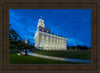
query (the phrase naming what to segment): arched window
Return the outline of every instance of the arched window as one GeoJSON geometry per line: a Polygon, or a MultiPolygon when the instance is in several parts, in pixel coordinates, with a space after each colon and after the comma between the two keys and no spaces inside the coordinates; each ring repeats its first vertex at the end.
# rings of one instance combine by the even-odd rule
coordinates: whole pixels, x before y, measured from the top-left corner
{"type": "Polygon", "coordinates": [[[52,41],[52,38],[49,39],[52,41]]]}
{"type": "Polygon", "coordinates": [[[45,46],[48,47],[48,45],[45,46]]]}
{"type": "Polygon", "coordinates": [[[43,39],[44,39],[43,35],[42,38],[43,39]]]}
{"type": "Polygon", "coordinates": [[[57,41],[58,43],[58,38],[57,41]]]}
{"type": "Polygon", "coordinates": [[[44,45],[41,46],[44,47],[44,45]]]}
{"type": "Polygon", "coordinates": [[[48,37],[45,39],[48,40],[48,37]]]}
{"type": "Polygon", "coordinates": [[[54,40],[55,42],[55,37],[54,40]]]}

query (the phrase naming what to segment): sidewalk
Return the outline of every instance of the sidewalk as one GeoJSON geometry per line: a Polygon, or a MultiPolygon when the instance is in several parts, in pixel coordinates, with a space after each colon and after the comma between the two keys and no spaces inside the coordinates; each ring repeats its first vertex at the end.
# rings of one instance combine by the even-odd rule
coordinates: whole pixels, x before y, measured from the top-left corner
{"type": "Polygon", "coordinates": [[[91,60],[86,60],[80,59],[76,59],[64,58],[56,57],[43,55],[38,54],[34,53],[28,53],[29,55],[39,57],[49,59],[62,61],[77,62],[82,63],[91,63],[91,60]]]}

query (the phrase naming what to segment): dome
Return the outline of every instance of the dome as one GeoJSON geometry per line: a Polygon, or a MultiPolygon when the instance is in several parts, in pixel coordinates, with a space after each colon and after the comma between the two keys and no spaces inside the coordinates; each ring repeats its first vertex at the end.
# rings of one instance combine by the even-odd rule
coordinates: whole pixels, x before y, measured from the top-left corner
{"type": "Polygon", "coordinates": [[[44,23],[44,20],[40,19],[39,18],[39,22],[40,22],[44,23]]]}

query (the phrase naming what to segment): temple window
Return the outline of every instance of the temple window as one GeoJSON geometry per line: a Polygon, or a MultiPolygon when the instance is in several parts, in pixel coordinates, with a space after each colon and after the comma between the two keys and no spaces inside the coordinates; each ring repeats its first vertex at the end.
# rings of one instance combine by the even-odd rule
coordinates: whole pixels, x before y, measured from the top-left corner
{"type": "Polygon", "coordinates": [[[54,40],[55,42],[55,39],[54,40]]]}
{"type": "Polygon", "coordinates": [[[48,47],[48,45],[45,46],[48,47]]]}
{"type": "Polygon", "coordinates": [[[45,39],[48,40],[48,37],[45,39]]]}
{"type": "Polygon", "coordinates": [[[50,40],[52,41],[52,37],[50,40]]]}
{"type": "Polygon", "coordinates": [[[43,28],[42,31],[44,31],[43,28]]]}
{"type": "Polygon", "coordinates": [[[43,39],[44,39],[43,35],[42,38],[43,39]]]}
{"type": "Polygon", "coordinates": [[[41,46],[44,47],[44,45],[41,46]]]}

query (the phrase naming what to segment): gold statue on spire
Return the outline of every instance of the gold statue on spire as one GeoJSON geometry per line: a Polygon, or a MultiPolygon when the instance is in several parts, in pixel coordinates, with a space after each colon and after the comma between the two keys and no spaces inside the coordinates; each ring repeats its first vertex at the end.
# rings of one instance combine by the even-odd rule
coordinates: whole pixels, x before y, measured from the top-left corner
{"type": "Polygon", "coordinates": [[[40,16],[40,19],[42,19],[42,16],[40,16]]]}

